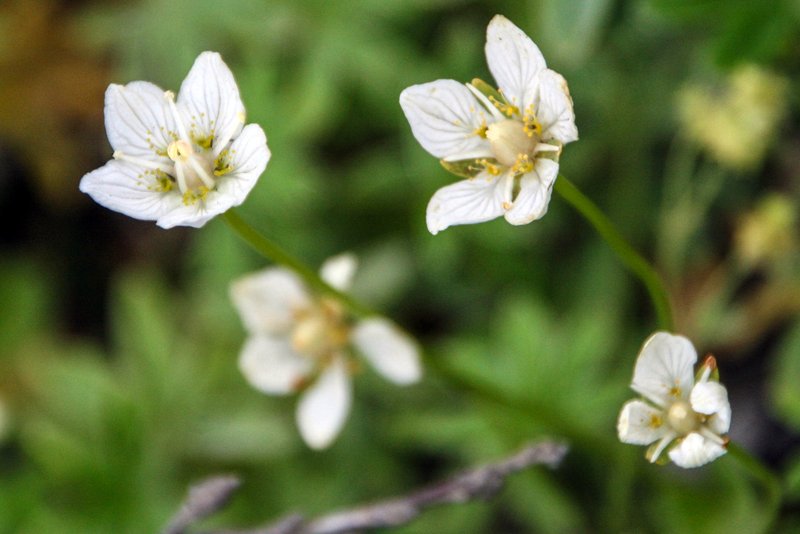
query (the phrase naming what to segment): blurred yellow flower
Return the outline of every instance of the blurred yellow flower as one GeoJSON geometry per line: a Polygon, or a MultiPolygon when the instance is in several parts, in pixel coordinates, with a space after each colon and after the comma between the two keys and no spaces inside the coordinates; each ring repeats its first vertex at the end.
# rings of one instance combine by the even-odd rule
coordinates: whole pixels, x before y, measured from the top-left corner
{"type": "Polygon", "coordinates": [[[796,249],[797,203],[789,196],[777,193],[772,193],[761,199],[754,210],[742,217],[735,231],[735,248],[738,259],[747,267],[753,267],[777,261],[785,257],[796,249]]]}
{"type": "Polygon", "coordinates": [[[744,65],[731,72],[720,91],[706,85],[690,84],[679,93],[678,108],[681,124],[687,135],[696,142],[722,165],[735,170],[746,170],[754,168],[763,159],[780,123],[787,111],[788,81],[783,77],[767,71],[755,65],[744,65]]]}

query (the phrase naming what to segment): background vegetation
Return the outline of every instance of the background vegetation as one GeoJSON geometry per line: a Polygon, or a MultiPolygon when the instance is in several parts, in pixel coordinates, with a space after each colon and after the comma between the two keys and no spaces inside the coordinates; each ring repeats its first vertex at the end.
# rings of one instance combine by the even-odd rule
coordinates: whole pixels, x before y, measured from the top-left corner
{"type": "Polygon", "coordinates": [[[678,330],[717,359],[734,408],[731,437],[783,475],[784,501],[771,528],[780,532],[800,531],[800,253],[798,248],[800,5],[796,0],[544,0],[527,2],[454,0],[189,0],[88,1],[6,0],[0,5],[0,473],[0,532],[155,532],[177,508],[189,483],[211,473],[237,472],[246,482],[229,509],[205,525],[252,526],[294,511],[314,514],[404,492],[467,466],[505,456],[529,440],[548,436],[568,438],[573,448],[559,471],[535,469],[513,476],[504,492],[492,501],[437,509],[397,532],[755,532],[767,529],[773,513],[763,486],[729,456],[695,471],[650,466],[642,449],[617,442],[615,425],[640,344],[656,327],[644,290],[567,204],[555,196],[543,221],[516,228],[501,221],[449,229],[433,238],[423,224],[426,203],[435,190],[453,179],[414,141],[397,101],[402,88],[436,79],[490,79],[483,55],[486,23],[502,12],[535,39],[551,66],[569,80],[581,139],[564,150],[561,171],[592,197],[665,276],[673,298],[678,330]],[[199,51],[218,50],[235,73],[249,116],[266,130],[273,159],[240,213],[252,224],[315,267],[335,252],[354,251],[363,263],[354,294],[406,326],[422,342],[426,358],[481,387],[518,400],[526,409],[512,410],[431,374],[411,389],[392,387],[368,370],[358,377],[353,413],[337,442],[327,452],[312,452],[303,445],[293,424],[294,400],[265,397],[246,385],[235,364],[245,333],[226,295],[231,279],[266,265],[216,219],[200,230],[159,228],[104,209],[77,191],[79,179],[111,157],[103,126],[103,92],[109,83],[145,79],[176,90],[199,51]],[[713,149],[713,137],[744,135],[733,157],[713,149]],[[755,67],[760,79],[735,85],[736,73],[755,67]]]}

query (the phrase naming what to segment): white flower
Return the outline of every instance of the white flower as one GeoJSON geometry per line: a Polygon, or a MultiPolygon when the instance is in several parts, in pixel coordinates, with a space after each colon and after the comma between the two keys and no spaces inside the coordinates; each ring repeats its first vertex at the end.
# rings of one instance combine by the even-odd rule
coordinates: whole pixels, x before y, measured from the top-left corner
{"type": "Polygon", "coordinates": [[[624,404],[617,427],[620,440],[626,443],[650,446],[645,457],[655,463],[663,451],[672,444],[667,456],[678,466],[688,468],[701,466],[725,454],[731,418],[731,411],[726,389],[711,374],[717,369],[714,356],[708,356],[699,371],[695,382],[693,367],[697,360],[697,354],[691,342],[684,337],[658,331],[645,342],[637,360],[631,387],[651,402],[632,400],[624,404]]]}
{"type": "Polygon", "coordinates": [[[578,138],[572,103],[566,82],[561,75],[547,68],[541,52],[525,33],[503,16],[497,15],[489,22],[485,49],[488,66],[500,89],[496,90],[477,78],[467,85],[451,80],[440,80],[407,88],[401,94],[400,103],[416,138],[427,151],[439,159],[446,169],[467,179],[439,189],[427,205],[427,224],[432,235],[450,226],[488,221],[503,215],[510,224],[519,225],[541,218],[546,212],[559,167],[558,162],[562,146],[578,138]]]}
{"type": "MultiPolygon", "coordinates": [[[[240,354],[239,367],[250,384],[264,393],[281,395],[301,391],[302,395],[296,410],[297,425],[304,440],[312,448],[321,449],[330,445],[344,425],[351,403],[351,389],[350,376],[357,367],[352,355],[353,348],[388,380],[403,386],[420,380],[421,374],[418,350],[414,342],[388,319],[372,317],[353,323],[340,303],[327,297],[313,297],[295,274],[283,268],[269,268],[234,281],[231,287],[231,297],[250,335],[240,354]]],[[[341,255],[328,260],[321,269],[321,278],[340,291],[348,288],[357,266],[353,255],[341,255]]]]}
{"type": "Polygon", "coordinates": [[[263,130],[256,124],[245,125],[245,111],[233,75],[217,53],[204,52],[199,55],[181,87],[177,99],[173,93],[148,82],[137,81],[124,85],[110,84],[105,95],[105,120],[108,139],[114,151],[112,160],[102,167],[85,175],[80,182],[80,190],[105,207],[138,219],[155,220],[160,227],[187,226],[200,227],[214,216],[242,203],[265,168],[270,156],[263,130]]]}

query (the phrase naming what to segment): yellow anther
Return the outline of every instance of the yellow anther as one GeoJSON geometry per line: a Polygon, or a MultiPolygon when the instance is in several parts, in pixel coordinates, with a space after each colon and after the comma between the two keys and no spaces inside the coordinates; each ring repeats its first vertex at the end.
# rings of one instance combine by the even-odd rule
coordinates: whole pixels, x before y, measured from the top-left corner
{"type": "Polygon", "coordinates": [[[500,167],[494,164],[485,158],[480,160],[476,160],[476,163],[479,165],[491,175],[493,176],[497,176],[501,174],[501,170],[500,167]]]}
{"type": "Polygon", "coordinates": [[[525,174],[533,171],[534,165],[530,158],[527,154],[519,154],[515,163],[512,167],[512,172],[515,174],[525,174]]]}
{"type": "Polygon", "coordinates": [[[485,121],[482,121],[482,122],[481,126],[474,130],[473,133],[478,136],[485,139],[486,137],[486,133],[488,129],[488,127],[485,121]]]}
{"type": "Polygon", "coordinates": [[[513,105],[503,102],[502,102],[492,95],[489,95],[488,97],[491,103],[502,113],[509,117],[509,118],[520,112],[519,108],[513,105]]]}
{"type": "Polygon", "coordinates": [[[179,139],[170,144],[167,149],[167,154],[170,159],[177,162],[179,161],[184,162],[188,160],[192,156],[193,152],[191,145],[187,142],[179,139]]]}

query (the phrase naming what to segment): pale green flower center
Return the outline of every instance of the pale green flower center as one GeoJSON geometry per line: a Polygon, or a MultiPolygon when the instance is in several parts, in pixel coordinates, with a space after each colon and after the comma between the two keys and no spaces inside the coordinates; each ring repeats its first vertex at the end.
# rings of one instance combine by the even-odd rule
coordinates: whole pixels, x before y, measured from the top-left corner
{"type": "Polygon", "coordinates": [[[671,405],[667,412],[667,420],[670,426],[678,433],[682,435],[686,435],[698,429],[702,421],[700,416],[692,408],[688,401],[682,400],[678,400],[671,405]]]}
{"type": "Polygon", "coordinates": [[[504,166],[511,167],[523,159],[533,159],[537,145],[539,141],[538,136],[526,130],[524,124],[520,121],[512,119],[507,119],[489,125],[485,134],[496,160],[504,166]]]}
{"type": "Polygon", "coordinates": [[[350,328],[345,319],[345,314],[340,305],[331,301],[324,300],[317,305],[300,311],[296,314],[294,327],[290,336],[290,341],[293,349],[298,352],[323,364],[346,346],[349,340],[350,328]]]}

